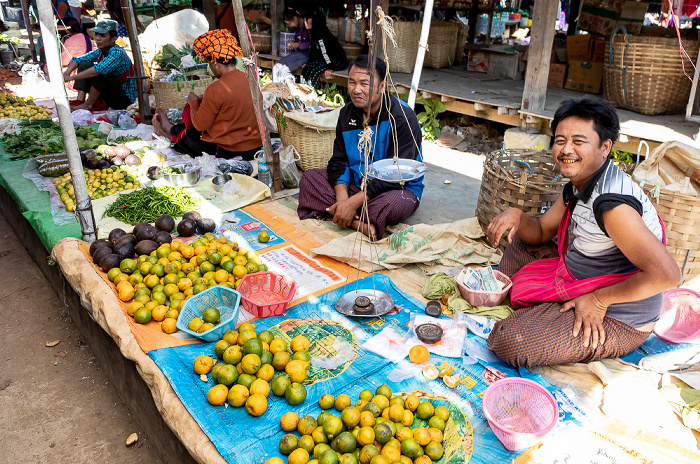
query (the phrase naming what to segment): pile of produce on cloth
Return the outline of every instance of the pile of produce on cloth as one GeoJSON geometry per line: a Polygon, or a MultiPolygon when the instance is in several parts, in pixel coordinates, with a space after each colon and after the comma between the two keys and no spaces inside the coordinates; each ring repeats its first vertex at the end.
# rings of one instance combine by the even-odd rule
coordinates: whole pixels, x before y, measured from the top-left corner
{"type": "MultiPolygon", "coordinates": [[[[199,356],[194,362],[194,371],[204,382],[208,373],[216,385],[210,388],[207,394],[207,400],[214,406],[222,405],[228,401],[229,405],[235,407],[245,406],[248,413],[253,416],[261,416],[267,409],[267,398],[271,391],[277,396],[284,397],[290,406],[294,406],[302,403],[307,397],[306,387],[301,383],[307,378],[311,358],[309,351],[310,341],[303,335],[293,337],[288,348],[286,341],[281,338],[275,338],[270,331],[263,331],[256,335],[256,326],[247,322],[239,325],[238,330],[228,330],[214,346],[214,354],[221,362],[217,363],[216,359],[205,355],[199,356]]],[[[208,308],[200,318],[193,318],[190,323],[190,329],[203,325],[205,316],[216,316],[217,308],[208,308]],[[206,313],[211,310],[211,314],[206,313]]]]}
{"type": "MultiPolygon", "coordinates": [[[[168,215],[174,217],[181,217],[187,212],[199,206],[199,201],[195,199],[183,188],[164,186],[149,187],[127,194],[120,194],[104,213],[105,216],[112,217],[126,224],[132,224],[153,222],[163,215],[168,215]]],[[[190,236],[194,234],[193,230],[188,229],[186,233],[179,233],[183,236],[190,236]]],[[[211,232],[213,228],[206,231],[211,232]]]]}
{"type": "MultiPolygon", "coordinates": [[[[92,243],[89,251],[94,264],[99,266],[115,286],[120,300],[128,303],[127,312],[138,323],[144,324],[153,320],[161,323],[161,331],[171,334],[177,331],[176,321],[186,299],[218,284],[236,289],[242,277],[249,273],[266,271],[267,267],[255,251],[239,248],[237,243],[214,235],[215,223],[210,219],[203,218],[194,210],[184,215],[178,226],[172,216],[164,215],[157,218],[154,225],[143,222],[136,224],[131,234],[121,229],[113,229],[107,239],[99,239],[92,243]],[[202,235],[190,243],[181,238],[173,239],[173,228],[182,237],[193,237],[197,231],[202,235]]],[[[216,326],[219,322],[213,316],[209,321],[192,330],[201,333],[216,326]]]]}
{"type": "MultiPolygon", "coordinates": [[[[136,189],[140,187],[140,182],[133,177],[126,169],[114,167],[109,168],[90,170],[85,170],[85,178],[88,194],[91,199],[97,199],[125,190],[136,189]]],[[[72,181],[70,171],[53,180],[58,193],[67,210],[71,212],[75,210],[75,202],[74,187],[72,181]]]]}
{"type": "Polygon", "coordinates": [[[30,98],[17,97],[6,93],[0,93],[0,117],[6,118],[29,119],[41,119],[49,117],[52,112],[46,105],[35,105],[34,101],[30,98]]]}
{"type": "MultiPolygon", "coordinates": [[[[14,134],[7,133],[1,138],[5,143],[6,152],[16,154],[10,159],[15,160],[33,158],[37,156],[52,153],[59,153],[65,151],[62,134],[59,126],[50,120],[44,119],[40,120],[24,120],[19,123],[20,129],[18,133],[14,134]]],[[[90,127],[80,127],[76,129],[78,147],[93,147],[105,143],[106,135],[90,127]]]]}

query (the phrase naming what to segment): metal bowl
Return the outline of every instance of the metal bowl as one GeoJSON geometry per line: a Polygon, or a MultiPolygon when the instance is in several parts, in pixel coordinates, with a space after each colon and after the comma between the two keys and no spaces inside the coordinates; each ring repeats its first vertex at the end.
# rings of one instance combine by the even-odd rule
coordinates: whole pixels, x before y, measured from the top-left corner
{"type": "MultiPolygon", "coordinates": [[[[162,173],[162,177],[169,185],[177,187],[190,187],[196,185],[200,179],[201,175],[201,166],[188,172],[181,174],[172,174],[162,173]]],[[[177,168],[182,171],[191,167],[188,165],[173,165],[168,168],[177,168]]]]}
{"type": "Polygon", "coordinates": [[[228,174],[223,174],[212,177],[212,181],[213,187],[217,192],[221,192],[223,188],[224,184],[232,179],[232,176],[228,174]]]}

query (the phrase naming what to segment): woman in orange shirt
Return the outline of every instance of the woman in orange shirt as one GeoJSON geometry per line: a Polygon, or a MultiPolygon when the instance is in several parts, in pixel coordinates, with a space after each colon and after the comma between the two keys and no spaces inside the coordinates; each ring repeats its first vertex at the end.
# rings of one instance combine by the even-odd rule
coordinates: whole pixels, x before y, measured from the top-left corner
{"type": "Polygon", "coordinates": [[[167,120],[166,110],[158,108],[153,119],[153,123],[156,134],[169,137],[175,144],[173,150],[195,157],[204,153],[228,159],[238,156],[250,161],[262,145],[251,94],[248,90],[248,80],[244,73],[236,69],[236,56],[242,55],[236,39],[229,31],[218,29],[204,34],[194,40],[194,50],[208,63],[217,80],[206,88],[202,98],[190,92],[183,113],[183,124],[173,125],[167,120]]]}

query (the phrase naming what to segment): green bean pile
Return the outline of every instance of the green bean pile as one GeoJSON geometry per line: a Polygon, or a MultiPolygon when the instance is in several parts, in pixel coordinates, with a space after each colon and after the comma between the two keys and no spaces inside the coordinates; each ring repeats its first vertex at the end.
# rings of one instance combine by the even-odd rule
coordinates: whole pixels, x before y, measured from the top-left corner
{"type": "Polygon", "coordinates": [[[168,214],[173,217],[180,217],[187,211],[195,210],[199,205],[199,200],[194,199],[181,188],[161,186],[141,189],[127,194],[120,194],[104,213],[103,217],[107,216],[112,217],[124,223],[133,224],[141,222],[152,223],[161,215],[168,214]]]}

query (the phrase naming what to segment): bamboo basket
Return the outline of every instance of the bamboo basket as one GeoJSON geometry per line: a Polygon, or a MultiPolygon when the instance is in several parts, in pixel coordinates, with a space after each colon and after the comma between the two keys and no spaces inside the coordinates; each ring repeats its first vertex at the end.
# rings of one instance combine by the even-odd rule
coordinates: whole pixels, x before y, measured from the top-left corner
{"type": "Polygon", "coordinates": [[[183,109],[186,103],[187,97],[191,91],[198,95],[202,95],[206,89],[213,81],[211,77],[195,75],[191,77],[198,79],[183,81],[152,81],[153,90],[157,107],[161,107],[165,109],[183,109]]]}
{"type": "Polygon", "coordinates": [[[455,54],[455,59],[454,64],[456,65],[461,64],[464,58],[464,51],[466,42],[468,38],[469,26],[460,21],[455,23],[458,25],[458,31],[456,43],[455,54]]]}
{"type": "MultiPolygon", "coordinates": [[[[561,177],[550,152],[545,150],[498,150],[489,154],[485,162],[481,186],[476,211],[476,215],[484,231],[496,216],[511,207],[518,208],[531,217],[540,217],[557,200],[567,179],[561,177]]],[[[503,236],[498,247],[504,249],[508,243],[503,236]]]]}
{"type": "Polygon", "coordinates": [[[412,73],[414,69],[418,47],[421,29],[421,23],[415,22],[400,21],[396,17],[393,24],[396,42],[396,48],[391,42],[387,43],[386,52],[388,60],[387,64],[390,72],[405,73],[412,73]]]}
{"type": "Polygon", "coordinates": [[[262,53],[266,54],[271,52],[272,49],[271,44],[271,33],[267,32],[250,32],[254,48],[257,53],[262,53]]]}
{"type": "MultiPolygon", "coordinates": [[[[651,115],[680,113],[685,110],[693,82],[683,72],[692,76],[693,64],[686,58],[681,58],[677,38],[623,35],[613,33],[611,37],[611,53],[612,61],[607,65],[605,75],[605,89],[609,98],[613,97],[619,106],[642,114],[651,115]]],[[[698,53],[698,42],[683,40],[683,46],[690,57],[696,57],[698,53]]]]}
{"type": "Polygon", "coordinates": [[[291,145],[295,147],[301,157],[296,163],[302,171],[313,169],[325,169],[333,153],[333,146],[335,139],[335,130],[319,130],[305,127],[297,122],[282,115],[285,124],[278,124],[278,128],[283,145],[287,146],[291,145]]]}
{"type": "Polygon", "coordinates": [[[700,197],[668,191],[663,189],[656,192],[653,185],[645,183],[642,187],[645,193],[649,196],[664,224],[667,237],[667,249],[683,273],[683,280],[700,275],[700,197]]]}
{"type": "Polygon", "coordinates": [[[355,58],[362,54],[362,45],[358,44],[351,43],[341,42],[342,47],[346,54],[348,64],[351,65],[355,58]]]}
{"type": "Polygon", "coordinates": [[[459,33],[459,25],[455,22],[436,21],[431,23],[428,40],[428,48],[425,55],[425,66],[436,69],[450,67],[454,64],[457,45],[457,40],[459,33]]]}

